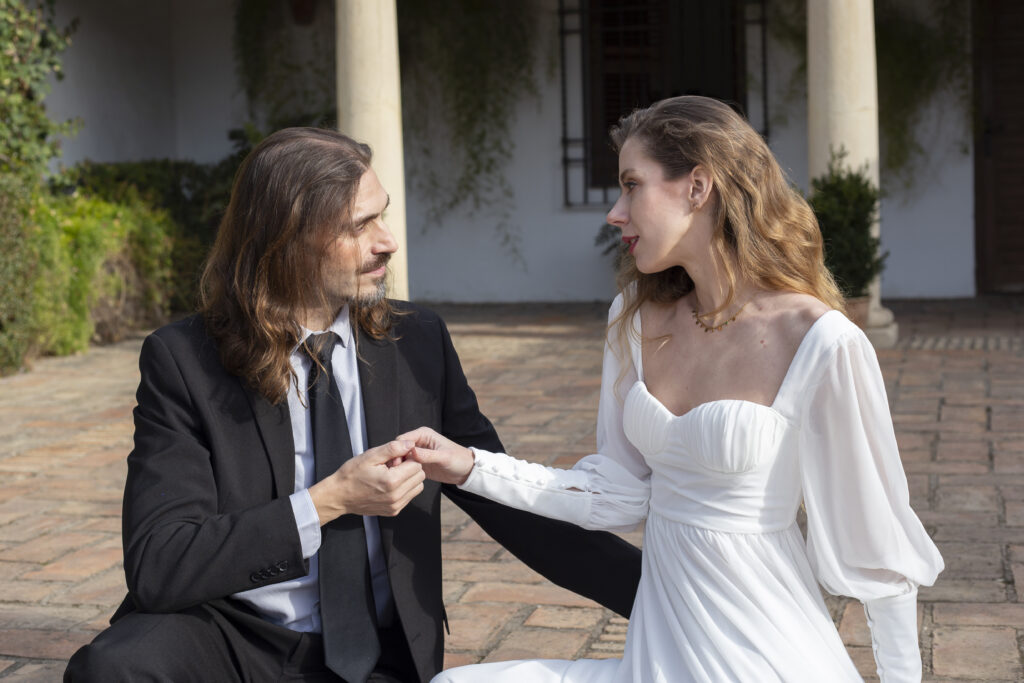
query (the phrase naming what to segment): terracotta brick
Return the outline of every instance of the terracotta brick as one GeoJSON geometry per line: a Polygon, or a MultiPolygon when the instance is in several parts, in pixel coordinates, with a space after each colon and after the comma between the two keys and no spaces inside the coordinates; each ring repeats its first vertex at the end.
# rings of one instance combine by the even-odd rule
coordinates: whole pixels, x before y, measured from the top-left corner
{"type": "Polygon", "coordinates": [[[1001,580],[974,580],[946,579],[941,576],[933,587],[921,586],[919,590],[919,599],[928,602],[966,602],[981,603],[1002,602],[1006,600],[1006,583],[1001,580]]]}
{"type": "Polygon", "coordinates": [[[481,527],[474,522],[469,524],[455,535],[451,540],[464,541],[475,541],[479,542],[486,541],[493,541],[489,535],[483,531],[481,527]]]}
{"type": "Polygon", "coordinates": [[[605,614],[605,610],[589,608],[572,608],[543,605],[536,608],[524,622],[524,626],[555,628],[584,629],[592,629],[601,621],[605,614]]]}
{"type": "Polygon", "coordinates": [[[479,542],[468,542],[461,541],[457,542],[442,542],[442,556],[447,560],[484,560],[493,558],[501,549],[501,546],[494,542],[483,543],[479,542]]]}
{"type": "Polygon", "coordinates": [[[481,582],[472,586],[462,598],[462,602],[500,602],[513,603],[559,605],[573,607],[596,607],[594,602],[559,587],[549,584],[509,584],[490,582],[481,582]]]}
{"type": "Polygon", "coordinates": [[[966,462],[957,461],[953,462],[913,462],[905,463],[905,469],[908,475],[912,473],[917,474],[936,474],[940,475],[949,474],[984,474],[989,471],[989,467],[987,463],[975,462],[966,462]]]}
{"type": "Polygon", "coordinates": [[[68,590],[55,595],[52,599],[53,604],[70,604],[115,605],[119,603],[127,593],[127,589],[124,572],[119,568],[115,568],[76,584],[68,590]]]}
{"type": "Polygon", "coordinates": [[[502,640],[500,644],[485,657],[483,661],[503,661],[519,659],[570,659],[575,658],[588,639],[588,632],[563,629],[525,629],[512,632],[502,640]]]}
{"type": "Polygon", "coordinates": [[[988,411],[985,405],[956,405],[947,403],[942,406],[940,413],[940,421],[945,422],[978,422],[983,424],[987,422],[988,416],[988,411]]]}
{"type": "Polygon", "coordinates": [[[1011,452],[1005,452],[997,450],[993,458],[994,464],[994,471],[1001,473],[1024,473],[1024,452],[1015,451],[1011,452]]]}
{"type": "Polygon", "coordinates": [[[925,509],[912,500],[912,506],[923,524],[929,527],[944,525],[964,525],[997,526],[999,517],[996,509],[989,512],[967,512],[955,510],[948,510],[930,511],[925,509]]]}
{"type": "Polygon", "coordinates": [[[20,683],[50,683],[61,680],[66,666],[66,661],[31,661],[23,664],[10,675],[10,680],[20,683]]]}
{"type": "Polygon", "coordinates": [[[444,566],[444,574],[446,578],[469,582],[500,581],[512,583],[540,583],[545,581],[544,577],[520,562],[501,563],[485,562],[474,562],[446,559],[444,566]]]}
{"type": "Polygon", "coordinates": [[[964,542],[953,542],[945,541],[937,544],[946,565],[940,577],[940,581],[961,578],[979,578],[996,580],[1003,578],[1004,574],[1001,546],[997,544],[988,544],[964,542]]]}
{"type": "Polygon", "coordinates": [[[1020,655],[1017,644],[1016,630],[1010,628],[990,627],[967,627],[941,626],[934,629],[932,656],[934,673],[943,676],[957,676],[975,679],[993,678],[1014,679],[1021,675],[1020,655]]]}
{"type": "Polygon", "coordinates": [[[1008,626],[1019,628],[1024,624],[1024,603],[981,604],[975,603],[936,603],[933,608],[933,622],[938,625],[981,626],[1008,626]]]}
{"type": "Polygon", "coordinates": [[[998,513],[999,509],[999,499],[997,487],[991,486],[957,486],[951,487],[940,484],[937,493],[937,504],[939,509],[945,511],[980,512],[998,513]]]}
{"type": "Polygon", "coordinates": [[[877,670],[877,666],[875,662],[872,649],[869,647],[854,646],[846,648],[854,664],[861,676],[866,681],[878,681],[877,670]]]}
{"type": "Polygon", "coordinates": [[[97,615],[97,609],[92,607],[81,607],[42,605],[14,605],[9,604],[0,606],[0,628],[7,629],[21,628],[26,629],[57,630],[66,630],[73,629],[82,622],[92,619],[97,615]]]}
{"type": "Polygon", "coordinates": [[[451,635],[446,637],[447,647],[453,650],[480,650],[493,645],[492,640],[496,638],[517,615],[520,607],[510,604],[457,604],[446,607],[451,635]]]}
{"type": "Polygon", "coordinates": [[[0,583],[0,601],[14,603],[18,602],[25,603],[39,603],[60,589],[51,582],[28,581],[19,579],[9,579],[0,583]]]}
{"type": "Polygon", "coordinates": [[[75,549],[98,542],[103,537],[97,534],[66,532],[45,534],[25,541],[9,549],[4,553],[5,559],[42,563],[48,562],[75,549]]]}
{"type": "Polygon", "coordinates": [[[840,624],[839,631],[843,641],[847,646],[871,646],[871,636],[863,606],[858,600],[847,604],[843,612],[840,624]]]}
{"type": "Polygon", "coordinates": [[[465,653],[450,652],[446,651],[444,655],[443,668],[447,670],[453,668],[467,665],[479,663],[479,657],[465,653]]]}
{"type": "Polygon", "coordinates": [[[43,659],[68,659],[77,649],[91,641],[97,633],[92,631],[77,631],[30,629],[0,629],[0,654],[7,656],[43,659]]]}
{"type": "Polygon", "coordinates": [[[99,572],[119,565],[122,560],[122,551],[119,546],[115,548],[92,548],[75,551],[37,570],[24,574],[22,578],[38,580],[61,581],[75,581],[87,578],[99,572]]]}
{"type": "Polygon", "coordinates": [[[986,463],[989,461],[991,446],[990,442],[986,440],[974,441],[956,441],[942,440],[937,444],[936,457],[937,461],[966,461],[986,463]]]}
{"type": "Polygon", "coordinates": [[[58,529],[70,522],[71,518],[46,514],[32,515],[18,519],[6,525],[0,527],[0,540],[20,542],[32,539],[53,530],[58,529]]]}
{"type": "Polygon", "coordinates": [[[465,582],[460,581],[442,580],[442,597],[446,605],[457,602],[465,592],[467,585],[465,582]]]}
{"type": "Polygon", "coordinates": [[[1006,526],[1024,526],[1024,501],[1007,501],[1005,505],[1006,526]]]}

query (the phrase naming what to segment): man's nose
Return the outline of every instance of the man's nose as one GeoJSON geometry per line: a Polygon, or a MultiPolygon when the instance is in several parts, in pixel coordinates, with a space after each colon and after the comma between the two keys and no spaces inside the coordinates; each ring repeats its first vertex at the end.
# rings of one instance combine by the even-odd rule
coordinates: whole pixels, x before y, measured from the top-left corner
{"type": "Polygon", "coordinates": [[[398,244],[390,229],[382,219],[379,223],[378,233],[376,237],[374,248],[374,253],[395,253],[398,249],[398,244]]]}

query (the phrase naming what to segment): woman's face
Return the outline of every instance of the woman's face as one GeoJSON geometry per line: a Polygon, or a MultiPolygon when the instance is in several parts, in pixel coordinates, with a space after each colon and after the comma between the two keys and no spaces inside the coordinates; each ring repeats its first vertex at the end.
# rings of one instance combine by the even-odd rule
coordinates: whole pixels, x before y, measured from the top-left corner
{"type": "Polygon", "coordinates": [[[704,237],[693,230],[695,219],[694,202],[702,204],[700,182],[695,185],[694,171],[674,180],[665,180],[662,166],[647,154],[642,143],[634,138],[628,138],[622,147],[619,156],[619,178],[621,194],[607,216],[607,222],[619,228],[639,271],[643,273],[656,273],[677,265],[685,265],[684,260],[705,251],[710,241],[710,232],[704,237]]]}

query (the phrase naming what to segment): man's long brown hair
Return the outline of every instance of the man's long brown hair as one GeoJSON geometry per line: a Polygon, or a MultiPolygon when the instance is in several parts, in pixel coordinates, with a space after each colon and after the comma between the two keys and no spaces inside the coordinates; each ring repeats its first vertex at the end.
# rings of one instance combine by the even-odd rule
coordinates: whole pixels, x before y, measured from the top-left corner
{"type": "MultiPolygon", "coordinates": [[[[351,230],[352,209],[361,177],[370,167],[371,149],[332,129],[290,128],[273,133],[256,146],[238,169],[227,210],[200,279],[199,307],[209,333],[216,341],[224,368],[240,377],[254,390],[276,404],[285,398],[293,372],[288,358],[300,338],[302,312],[326,308],[327,301],[323,280],[323,264],[329,245],[341,234],[351,230]]],[[[349,303],[352,322],[374,338],[386,338],[390,333],[394,311],[386,297],[372,304],[362,304],[355,298],[349,303]]]]}

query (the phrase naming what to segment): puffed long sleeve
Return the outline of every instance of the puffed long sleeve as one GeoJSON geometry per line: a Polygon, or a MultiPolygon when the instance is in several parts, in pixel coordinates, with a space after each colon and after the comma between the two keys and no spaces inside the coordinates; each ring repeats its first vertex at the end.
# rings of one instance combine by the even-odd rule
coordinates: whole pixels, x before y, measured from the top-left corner
{"type": "MultiPolygon", "coordinates": [[[[584,457],[570,470],[553,468],[513,458],[509,455],[474,449],[476,465],[461,488],[516,508],[571,522],[585,528],[624,531],[632,530],[646,518],[650,493],[650,470],[640,454],[623,433],[621,387],[629,387],[637,380],[637,374],[629,352],[617,352],[617,329],[611,329],[605,346],[597,427],[598,453],[584,457]]],[[[621,296],[610,308],[609,320],[613,322],[621,310],[621,296]]]]}
{"type": "Polygon", "coordinates": [[[801,424],[800,462],[803,492],[808,521],[807,548],[812,569],[827,591],[860,599],[865,605],[872,634],[876,662],[883,683],[920,680],[921,672],[917,638],[916,605],[917,585],[932,585],[944,565],[939,552],[910,506],[908,485],[899,455],[881,372],[872,345],[859,330],[852,328],[836,338],[813,371],[801,424]]]}

